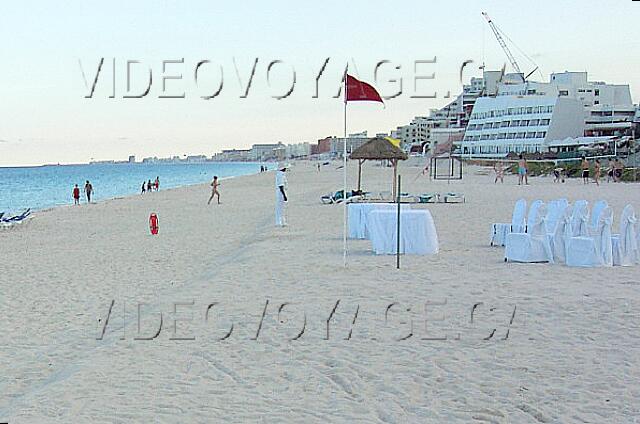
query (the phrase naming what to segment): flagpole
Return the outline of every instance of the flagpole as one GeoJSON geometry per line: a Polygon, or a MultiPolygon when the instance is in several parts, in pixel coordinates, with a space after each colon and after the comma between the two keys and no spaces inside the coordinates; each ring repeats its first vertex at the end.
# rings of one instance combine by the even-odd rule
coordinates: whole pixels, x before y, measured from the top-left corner
{"type": "Polygon", "coordinates": [[[347,263],[347,157],[346,159],[347,151],[347,80],[347,73],[345,69],[344,80],[344,128],[343,151],[343,265],[346,269],[347,263]]]}

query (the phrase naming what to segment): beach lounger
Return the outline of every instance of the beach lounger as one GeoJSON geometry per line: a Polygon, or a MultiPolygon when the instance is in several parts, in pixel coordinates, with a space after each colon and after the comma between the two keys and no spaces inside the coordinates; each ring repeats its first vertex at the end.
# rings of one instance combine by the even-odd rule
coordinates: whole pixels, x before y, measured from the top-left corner
{"type": "Polygon", "coordinates": [[[20,224],[24,222],[31,217],[31,209],[28,209],[18,215],[16,215],[9,217],[3,217],[5,216],[0,217],[0,224],[4,228],[8,228],[14,225],[20,224]]]}
{"type": "Polygon", "coordinates": [[[440,201],[440,194],[438,193],[424,193],[417,196],[418,198],[419,203],[439,203],[440,201]]]}
{"type": "MultiPolygon", "coordinates": [[[[321,202],[324,204],[330,204],[341,203],[345,200],[343,194],[344,190],[339,190],[334,193],[330,193],[326,195],[321,197],[321,202]]],[[[346,201],[350,202],[358,200],[363,197],[366,193],[361,191],[351,190],[348,194],[346,201]]]]}
{"type": "Polygon", "coordinates": [[[449,192],[442,196],[444,203],[465,203],[465,199],[464,195],[460,193],[449,192]]]}

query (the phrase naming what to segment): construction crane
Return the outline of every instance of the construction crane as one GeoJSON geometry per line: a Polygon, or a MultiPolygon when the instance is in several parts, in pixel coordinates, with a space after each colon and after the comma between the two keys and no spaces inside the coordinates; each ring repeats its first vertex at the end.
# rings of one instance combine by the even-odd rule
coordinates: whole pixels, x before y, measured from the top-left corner
{"type": "Polygon", "coordinates": [[[493,32],[498,42],[502,48],[510,62],[512,67],[517,73],[522,74],[519,66],[513,55],[508,47],[500,33],[500,31],[493,22],[486,12],[482,12],[482,14],[487,21],[493,32]]]}

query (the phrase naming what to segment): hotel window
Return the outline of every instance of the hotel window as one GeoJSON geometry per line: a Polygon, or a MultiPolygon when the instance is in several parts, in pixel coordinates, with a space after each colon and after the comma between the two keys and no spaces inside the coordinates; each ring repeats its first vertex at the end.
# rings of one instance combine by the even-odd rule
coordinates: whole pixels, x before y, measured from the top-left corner
{"type": "Polygon", "coordinates": [[[534,132],[527,132],[526,138],[528,139],[533,138],[535,138],[536,133],[534,132]]]}
{"type": "Polygon", "coordinates": [[[594,95],[597,96],[599,96],[600,92],[600,91],[599,89],[595,89],[594,91],[594,95]]]}
{"type": "Polygon", "coordinates": [[[527,95],[532,95],[536,93],[536,90],[534,89],[529,89],[531,90],[527,90],[527,95]]]}
{"type": "Polygon", "coordinates": [[[544,138],[546,136],[546,132],[537,132],[536,135],[537,138],[544,138]]]}
{"type": "Polygon", "coordinates": [[[596,105],[598,105],[600,102],[597,100],[595,100],[594,103],[596,105]]]}
{"type": "Polygon", "coordinates": [[[554,107],[552,104],[551,106],[547,106],[547,113],[553,113],[554,107]]]}
{"type": "Polygon", "coordinates": [[[481,136],[481,140],[487,140],[489,139],[489,135],[486,134],[481,136]]]}
{"type": "Polygon", "coordinates": [[[509,121],[504,121],[501,123],[501,127],[508,127],[509,125],[509,121]]]}
{"type": "Polygon", "coordinates": [[[537,126],[539,124],[539,120],[538,119],[534,119],[529,121],[529,126],[537,126]]]}
{"type": "Polygon", "coordinates": [[[525,107],[521,107],[519,108],[520,114],[525,114],[526,109],[525,107]]]}
{"type": "Polygon", "coordinates": [[[490,136],[490,140],[496,140],[497,138],[497,134],[493,134],[490,136]]]}
{"type": "Polygon", "coordinates": [[[569,94],[568,90],[559,90],[559,96],[568,96],[569,94]]]}
{"type": "Polygon", "coordinates": [[[549,119],[541,119],[540,121],[540,125],[549,125],[550,121],[549,119]]]}
{"type": "Polygon", "coordinates": [[[507,138],[512,139],[516,137],[516,133],[509,133],[507,138]]]}
{"type": "Polygon", "coordinates": [[[506,133],[500,133],[497,138],[500,139],[505,139],[506,137],[506,133]]]}
{"type": "Polygon", "coordinates": [[[527,120],[522,120],[521,122],[520,120],[520,124],[521,128],[523,126],[528,126],[529,121],[527,120]]]}
{"type": "Polygon", "coordinates": [[[510,126],[511,127],[515,127],[519,126],[520,121],[518,120],[513,120],[515,121],[511,121],[510,126]]]}
{"type": "Polygon", "coordinates": [[[521,132],[517,133],[516,139],[517,138],[525,138],[525,132],[521,132]]]}
{"type": "Polygon", "coordinates": [[[527,107],[526,109],[526,113],[529,114],[533,113],[533,107],[527,107]]]}

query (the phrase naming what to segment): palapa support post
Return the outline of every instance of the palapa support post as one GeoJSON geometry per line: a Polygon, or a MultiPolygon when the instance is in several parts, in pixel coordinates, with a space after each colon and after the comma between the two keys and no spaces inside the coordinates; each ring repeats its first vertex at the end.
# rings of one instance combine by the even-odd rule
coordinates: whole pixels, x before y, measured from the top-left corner
{"type": "Polygon", "coordinates": [[[397,231],[396,235],[397,240],[396,247],[396,260],[397,258],[396,265],[397,269],[400,269],[400,248],[401,242],[400,244],[401,236],[401,205],[400,201],[401,185],[401,177],[399,174],[397,177],[397,231]]]}
{"type": "Polygon", "coordinates": [[[394,200],[397,196],[396,187],[395,181],[396,183],[397,177],[397,159],[392,159],[391,162],[393,166],[393,178],[392,193],[392,197],[394,200]]]}
{"type": "Polygon", "coordinates": [[[361,182],[362,166],[365,160],[361,159],[359,159],[358,162],[359,167],[358,169],[358,173],[357,190],[360,191],[361,189],[361,182]]]}

